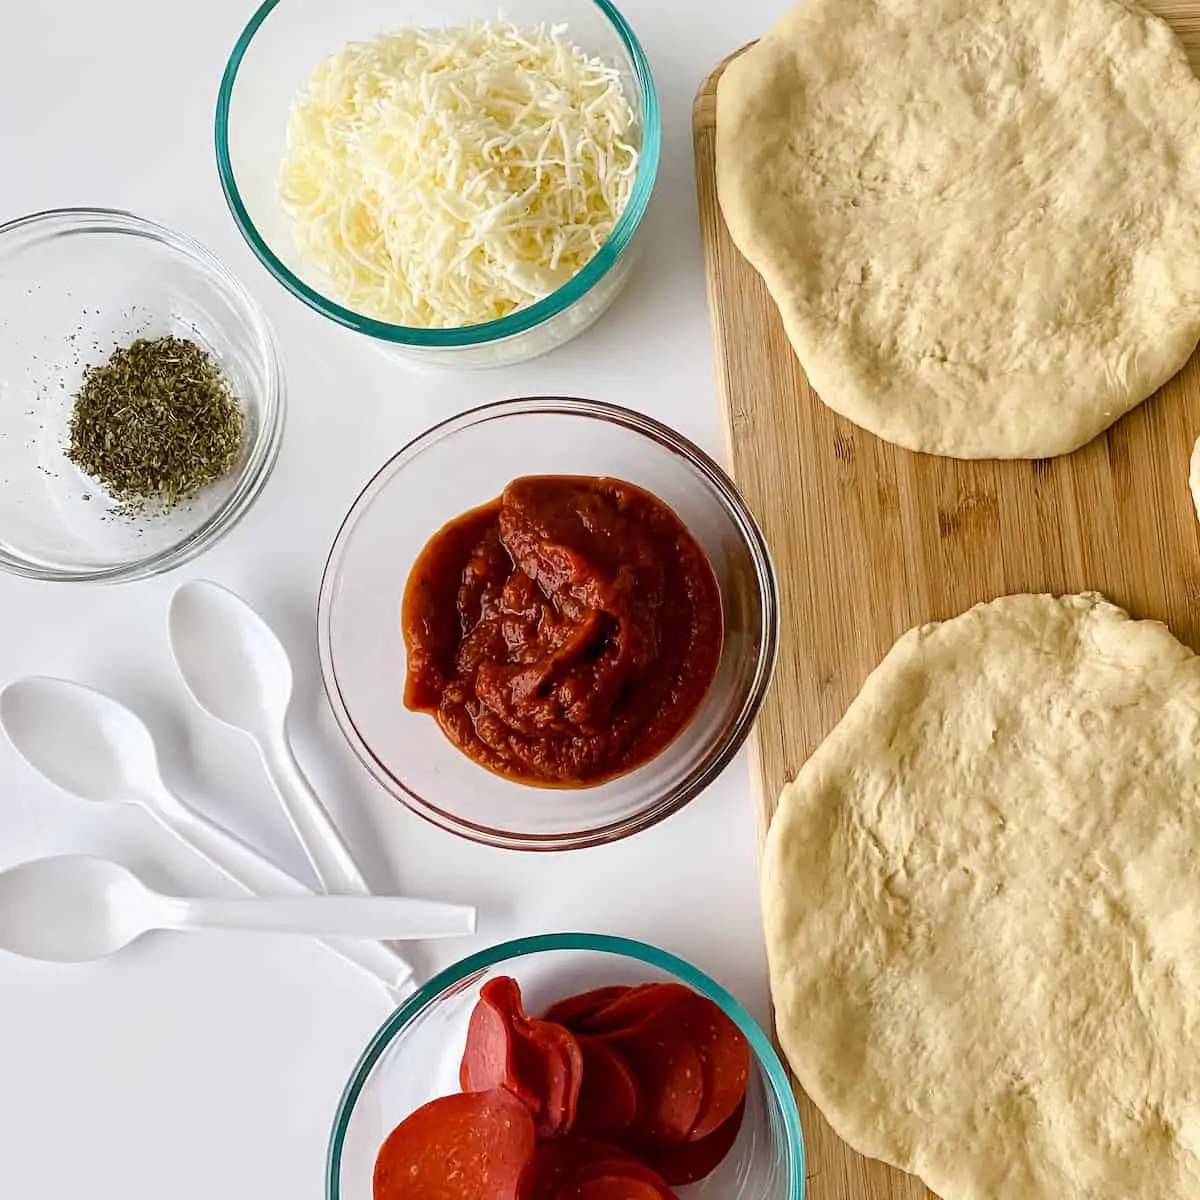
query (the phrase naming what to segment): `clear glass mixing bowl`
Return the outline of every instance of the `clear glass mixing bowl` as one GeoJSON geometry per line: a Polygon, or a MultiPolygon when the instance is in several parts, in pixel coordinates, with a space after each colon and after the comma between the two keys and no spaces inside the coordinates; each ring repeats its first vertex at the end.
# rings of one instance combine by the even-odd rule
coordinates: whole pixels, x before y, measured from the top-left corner
{"type": "Polygon", "coordinates": [[[129,213],[104,209],[75,209],[35,213],[0,226],[0,568],[22,576],[51,581],[120,582],[158,574],[192,559],[229,531],[248,510],[270,477],[282,438],[285,404],[282,367],[274,336],[258,304],[211,253],[187,236],[129,213]],[[246,426],[241,457],[235,469],[191,500],[167,512],[133,518],[117,513],[102,491],[65,457],[70,416],[85,369],[139,336],[154,338],[170,334],[191,339],[205,348],[224,373],[243,410],[246,426]]]}
{"type": "Polygon", "coordinates": [[[727,1158],[705,1180],[677,1190],[681,1200],[803,1200],[805,1193],[805,1155],[799,1115],[786,1070],[764,1032],[730,993],[694,966],[663,950],[630,939],[580,933],[561,933],[513,940],[469,957],[439,974],[401,1005],[373,1038],[356,1066],[337,1109],[327,1160],[326,1200],[372,1200],[372,1171],[380,1147],[391,1130],[422,1103],[458,1090],[458,1073],[469,1017],[483,982],[499,974],[517,978],[529,1011],[537,1013],[559,998],[600,986],[676,980],[713,1000],[742,1031],[751,1045],[752,1061],[745,1116],[737,1141],[727,1158]]]}
{"type": "Polygon", "coordinates": [[[646,55],[626,21],[608,0],[413,0],[266,0],[252,17],[233,49],[220,86],[215,123],[216,158],[223,190],[236,223],[255,254],[283,286],[326,318],[374,338],[417,362],[458,367],[489,367],[521,361],[545,352],[581,333],[611,304],[627,280],[635,259],[635,237],[650,200],[659,165],[662,126],[656,92],[646,55]],[[326,293],[326,280],[306,264],[296,248],[277,195],[290,104],[316,65],[346,43],[412,27],[460,26],[474,20],[496,19],[502,11],[504,18],[526,26],[566,24],[566,38],[618,68],[637,121],[641,160],[630,200],[608,241],[577,275],[551,295],[500,320],[457,329],[433,330],[383,323],[344,307],[326,293]]]}
{"type": "Polygon", "coordinates": [[[392,458],[368,484],[343,522],[327,563],[319,600],[318,643],[325,687],[337,722],[361,761],[390,793],[432,822],[472,840],[515,849],[556,851],[598,844],[632,835],[684,807],[721,773],[747,737],[775,668],[779,614],[774,568],[760,530],[727,475],[700,449],[665,425],[619,406],[589,400],[545,397],[501,402],[475,409],[432,428],[392,458]],[[724,636],[717,674],[698,712],[672,743],[642,767],[597,786],[566,789],[529,786],[493,774],[455,748],[429,714],[404,708],[406,657],[401,625],[401,603],[409,573],[429,538],[451,519],[498,496],[513,478],[540,474],[607,476],[637,484],[670,505],[703,548],[715,572],[721,593],[724,636]]]}

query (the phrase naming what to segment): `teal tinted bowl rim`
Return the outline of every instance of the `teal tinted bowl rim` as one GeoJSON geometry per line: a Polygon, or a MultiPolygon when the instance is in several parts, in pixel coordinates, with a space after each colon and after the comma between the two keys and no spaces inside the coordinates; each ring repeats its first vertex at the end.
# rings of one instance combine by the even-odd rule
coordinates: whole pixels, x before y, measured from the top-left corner
{"type": "Polygon", "coordinates": [[[264,0],[239,36],[225,68],[218,93],[214,127],[216,159],[222,191],[241,234],[257,258],[285,288],[304,303],[340,325],[394,344],[427,349],[448,349],[474,347],[505,339],[544,324],[576,303],[606,276],[634,237],[647,210],[660,165],[662,130],[659,102],[648,58],[629,24],[609,0],[589,0],[607,18],[622,43],[641,92],[640,116],[642,143],[637,172],[630,198],[611,235],[592,259],[571,280],[545,298],[495,321],[451,329],[431,329],[403,326],[374,320],[334,302],[301,280],[273,252],[252,221],[238,189],[229,152],[229,123],[232,92],[242,63],[258,30],[283,0],[264,0]]]}
{"type": "Polygon", "coordinates": [[[788,1192],[771,1200],[804,1200],[806,1172],[804,1143],[797,1104],[785,1069],[769,1038],[734,996],[704,972],[670,952],[637,940],[611,935],[567,932],[530,936],[507,941],[471,955],[441,971],[404,1001],[379,1029],[360,1058],[340,1099],[332,1131],[326,1165],[326,1200],[341,1200],[340,1174],[344,1141],[356,1103],[377,1062],[397,1035],[440,994],[472,974],[507,961],[551,951],[565,950],[599,952],[632,959],[669,973],[718,1004],[747,1037],[755,1057],[767,1076],[774,1097],[783,1112],[786,1138],[782,1148],[787,1160],[788,1192]]]}

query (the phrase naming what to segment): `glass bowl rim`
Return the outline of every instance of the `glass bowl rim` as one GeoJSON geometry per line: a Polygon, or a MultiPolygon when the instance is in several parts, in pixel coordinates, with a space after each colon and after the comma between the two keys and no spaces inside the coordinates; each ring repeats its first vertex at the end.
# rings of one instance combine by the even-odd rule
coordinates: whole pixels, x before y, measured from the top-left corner
{"type": "Polygon", "coordinates": [[[275,253],[252,220],[238,188],[229,147],[229,128],[232,93],[242,64],[258,30],[283,0],[263,0],[240,34],[229,57],[219,87],[214,124],[214,142],[220,184],[234,221],[254,254],[273,277],[296,298],[338,324],[377,339],[404,346],[429,349],[473,348],[506,339],[546,323],[576,303],[606,276],[635,235],[647,210],[660,166],[662,134],[661,111],[649,61],[632,28],[610,0],[589,0],[609,22],[622,44],[640,88],[642,144],[634,185],[627,204],[606,242],[575,276],[549,295],[502,318],[470,326],[445,329],[413,327],[375,320],[337,303],[303,281],[275,253]]]}
{"type": "Polygon", "coordinates": [[[194,530],[161,551],[110,566],[76,570],[35,563],[0,550],[0,568],[15,576],[47,582],[118,583],[148,578],[183,565],[213,545],[242,519],[266,484],[276,465],[286,419],[286,396],[282,358],[275,332],[260,305],[231,271],[209,248],[186,233],[124,209],[99,206],[79,206],[39,210],[0,223],[0,260],[6,252],[9,235],[32,227],[61,225],[60,235],[104,233],[149,238],[203,269],[235,303],[253,327],[266,380],[256,436],[235,487],[223,504],[194,530]]]}
{"type": "Polygon", "coordinates": [[[508,961],[555,950],[577,950],[605,953],[638,961],[669,973],[718,1004],[746,1036],[755,1058],[767,1076],[774,1097],[784,1114],[790,1193],[778,1200],[804,1200],[806,1188],[805,1147],[797,1103],[783,1062],[767,1034],[729,991],[701,969],[669,951],[632,938],[576,931],[527,936],[506,941],[469,955],[439,972],[402,1002],[375,1033],[360,1056],[338,1102],[326,1158],[325,1200],[341,1200],[340,1170],[345,1139],[358,1099],[380,1058],[399,1033],[441,993],[477,971],[508,961]]]}
{"type": "Polygon", "coordinates": [[[780,611],[776,573],[764,535],[728,473],[689,438],[650,416],[606,401],[545,395],[513,398],[480,405],[443,420],[416,436],[384,462],[361,489],[338,528],[325,564],[318,593],[317,635],[322,684],[337,726],[362,765],[383,789],[435,826],[481,844],[506,849],[547,852],[581,849],[615,842],[649,828],[682,809],[709,787],[736,755],[748,737],[772,679],[778,655],[780,611]],[[459,432],[494,420],[539,414],[552,414],[611,423],[649,439],[698,471],[739,533],[753,564],[760,606],[759,631],[760,645],[754,672],[743,701],[726,733],[709,748],[701,762],[664,794],[635,813],[594,828],[550,835],[516,832],[468,821],[415,792],[389,770],[359,731],[342,696],[332,649],[332,600],[347,549],[360,518],[411,461],[459,432]]]}

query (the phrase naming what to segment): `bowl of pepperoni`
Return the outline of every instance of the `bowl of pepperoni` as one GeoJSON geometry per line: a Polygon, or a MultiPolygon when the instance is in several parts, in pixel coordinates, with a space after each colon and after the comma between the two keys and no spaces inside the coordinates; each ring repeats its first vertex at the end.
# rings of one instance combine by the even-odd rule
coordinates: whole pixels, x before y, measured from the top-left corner
{"type": "Polygon", "coordinates": [[[804,1149],[799,1117],[788,1076],[769,1039],[732,995],[698,969],[663,950],[630,939],[588,934],[552,934],[507,942],[467,958],[431,980],[400,1007],[375,1035],[355,1068],[337,1110],[327,1161],[326,1200],[804,1200],[804,1149]]]}

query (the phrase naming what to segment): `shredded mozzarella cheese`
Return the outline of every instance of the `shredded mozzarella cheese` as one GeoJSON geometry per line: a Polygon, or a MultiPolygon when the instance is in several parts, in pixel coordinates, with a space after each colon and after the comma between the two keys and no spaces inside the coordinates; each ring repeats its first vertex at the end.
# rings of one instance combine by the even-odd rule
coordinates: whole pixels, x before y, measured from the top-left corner
{"type": "Polygon", "coordinates": [[[299,250],[327,278],[336,297],[347,306],[381,321],[430,328],[461,327],[500,318],[551,293],[577,273],[607,240],[628,201],[637,169],[636,124],[617,71],[564,40],[565,26],[525,30],[502,20],[453,29],[413,29],[348,46],[318,66],[291,110],[279,193],[299,250]]]}

